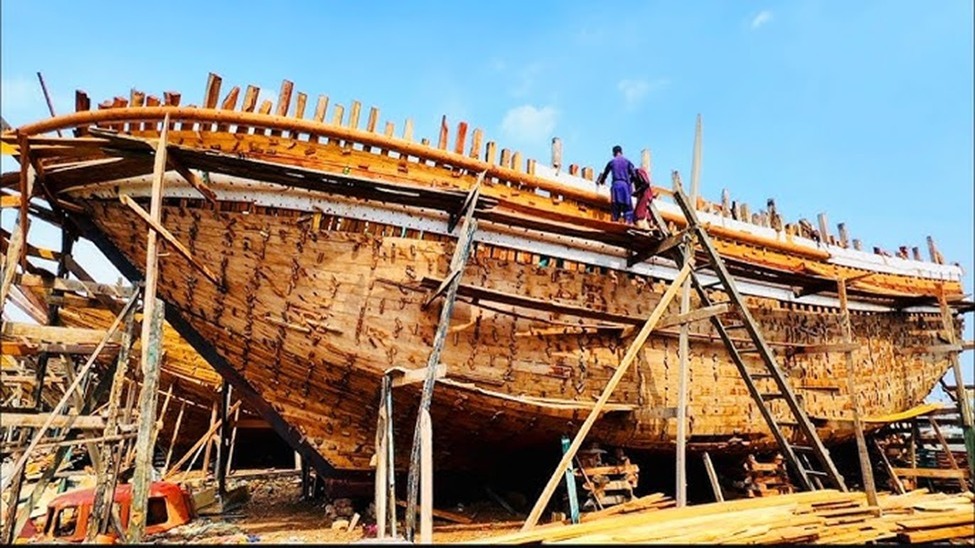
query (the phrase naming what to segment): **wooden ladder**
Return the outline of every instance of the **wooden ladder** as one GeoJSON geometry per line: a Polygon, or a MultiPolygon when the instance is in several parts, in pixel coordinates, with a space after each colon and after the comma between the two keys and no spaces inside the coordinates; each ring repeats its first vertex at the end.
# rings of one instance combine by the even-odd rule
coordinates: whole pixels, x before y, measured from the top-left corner
{"type": "MultiPolygon", "coordinates": [[[[702,308],[714,307],[717,303],[713,302],[705,290],[716,287],[722,288],[729,298],[728,305],[742,318],[743,322],[735,325],[722,323],[719,315],[710,315],[710,320],[724,343],[749,391],[790,466],[790,471],[804,490],[821,489],[827,485],[846,492],[845,483],[791,387],[746,305],[724,263],[714,247],[706,230],[701,227],[689,199],[678,184],[673,195],[687,222],[682,243],[661,254],[671,257],[680,266],[692,258],[694,247],[690,242],[696,239],[705,260],[695,265],[690,274],[691,281],[700,299],[702,308]],[[758,353],[765,367],[760,371],[750,371],[742,358],[742,353],[758,353]],[[785,400],[791,417],[777,420],[769,405],[773,400],[785,400]],[[743,329],[749,337],[747,343],[740,345],[731,339],[729,331],[743,329]],[[698,276],[702,270],[710,270],[717,278],[716,282],[706,285],[702,284],[698,276]],[[782,427],[791,427],[803,441],[793,445],[782,431],[782,427]],[[759,387],[759,382],[773,380],[775,388],[764,392],[759,387]]],[[[670,237],[669,230],[655,205],[651,202],[650,211],[656,224],[666,238],[670,237]]]]}

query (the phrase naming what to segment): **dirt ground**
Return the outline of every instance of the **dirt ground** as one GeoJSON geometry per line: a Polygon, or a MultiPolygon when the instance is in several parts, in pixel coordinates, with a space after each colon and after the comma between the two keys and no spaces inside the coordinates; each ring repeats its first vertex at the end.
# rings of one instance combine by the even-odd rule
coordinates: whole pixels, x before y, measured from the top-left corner
{"type": "MultiPolygon", "coordinates": [[[[353,529],[332,529],[332,522],[327,513],[328,500],[300,500],[300,479],[296,477],[279,477],[275,478],[246,480],[250,499],[241,506],[221,516],[202,516],[190,523],[164,533],[145,539],[152,543],[239,544],[255,543],[266,544],[344,544],[360,542],[367,543],[375,542],[375,523],[368,508],[354,508],[361,518],[353,529]]],[[[481,539],[516,530],[520,524],[515,520],[524,519],[523,515],[513,516],[492,502],[472,502],[466,507],[443,509],[470,517],[476,523],[460,525],[436,518],[434,522],[434,543],[445,543],[481,539]]],[[[397,531],[403,531],[402,509],[397,531]]]]}

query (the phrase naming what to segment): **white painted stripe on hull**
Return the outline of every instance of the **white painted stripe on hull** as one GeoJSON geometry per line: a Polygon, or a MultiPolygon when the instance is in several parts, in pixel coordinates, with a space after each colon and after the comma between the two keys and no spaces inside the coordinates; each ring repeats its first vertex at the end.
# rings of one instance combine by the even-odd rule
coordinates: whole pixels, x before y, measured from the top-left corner
{"type": "MultiPolygon", "coordinates": [[[[220,174],[210,174],[210,187],[220,200],[250,202],[260,206],[315,212],[367,221],[400,226],[432,233],[447,235],[446,225],[447,215],[440,210],[371,203],[360,200],[343,200],[326,193],[294,188],[285,189],[280,185],[220,174]]],[[[555,235],[527,229],[513,229],[504,225],[480,221],[481,227],[475,235],[476,241],[508,247],[542,255],[668,280],[676,278],[678,270],[672,261],[658,257],[627,268],[625,252],[619,248],[563,235],[555,235]]],[[[742,294],[813,306],[839,307],[838,298],[822,295],[795,296],[791,288],[752,280],[735,279],[738,289],[742,294]]],[[[117,199],[117,188],[125,189],[122,193],[138,197],[148,197],[151,190],[151,177],[133,177],[70,189],[72,194],[88,195],[104,199],[117,199]]],[[[168,198],[202,199],[199,193],[178,175],[171,172],[166,175],[164,196],[168,198]]],[[[851,299],[848,306],[852,310],[871,312],[892,312],[894,308],[851,299]]],[[[905,312],[937,313],[940,309],[929,306],[915,306],[904,309],[905,312]]],[[[716,277],[703,273],[698,278],[705,284],[717,281],[716,277]]]]}

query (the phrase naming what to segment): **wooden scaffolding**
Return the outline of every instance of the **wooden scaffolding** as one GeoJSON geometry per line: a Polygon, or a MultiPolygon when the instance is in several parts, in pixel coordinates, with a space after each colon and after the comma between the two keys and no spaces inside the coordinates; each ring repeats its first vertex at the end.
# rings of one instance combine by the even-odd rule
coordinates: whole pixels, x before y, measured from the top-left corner
{"type": "MultiPolygon", "coordinates": [[[[32,509],[74,446],[84,445],[96,471],[94,504],[87,527],[88,541],[111,530],[127,542],[139,542],[145,533],[149,487],[152,474],[152,452],[156,435],[163,304],[156,296],[157,248],[155,241],[157,229],[150,223],[146,284],[131,286],[96,284],[70,254],[77,236],[57,199],[44,195],[51,207],[49,215],[40,215],[30,200],[43,191],[43,171],[31,155],[27,138],[19,141],[20,176],[18,194],[6,194],[3,201],[19,209],[13,232],[4,238],[4,259],[0,283],[0,308],[13,299],[44,324],[13,322],[4,317],[2,329],[5,365],[11,365],[19,383],[4,403],[2,424],[6,450],[14,456],[14,468],[3,480],[2,491],[10,493],[1,535],[4,543],[12,543],[26,523],[32,509]],[[80,303],[110,309],[116,317],[107,331],[61,327],[58,314],[62,305],[80,303]],[[30,224],[37,217],[62,227],[62,249],[58,252],[36,248],[27,241],[30,224]],[[132,502],[126,529],[110,502],[122,469],[134,465],[132,502]],[[29,460],[40,449],[54,449],[53,457],[23,504],[22,490],[29,460]],[[127,379],[130,353],[136,339],[140,339],[140,387],[127,379]],[[57,274],[53,276],[28,262],[28,255],[57,261],[57,274]],[[108,395],[104,414],[96,413],[95,405],[108,395]],[[141,334],[136,333],[136,324],[141,324],[141,334]],[[58,393],[50,388],[64,386],[58,393]]],[[[157,222],[161,210],[161,188],[165,165],[165,147],[157,154],[151,217],[157,222]]],[[[163,414],[168,403],[170,392],[163,404],[163,414]]],[[[166,123],[160,141],[165,142],[166,123]]]]}

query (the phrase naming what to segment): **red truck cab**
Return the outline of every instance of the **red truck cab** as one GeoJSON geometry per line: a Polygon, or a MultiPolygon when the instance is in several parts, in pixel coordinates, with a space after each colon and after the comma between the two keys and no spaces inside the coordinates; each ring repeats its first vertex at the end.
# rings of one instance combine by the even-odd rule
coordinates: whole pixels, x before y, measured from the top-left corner
{"type": "MultiPolygon", "coordinates": [[[[54,499],[49,503],[41,541],[81,542],[85,539],[89,517],[93,504],[95,488],[86,488],[67,492],[54,499]]],[[[193,516],[191,497],[179,485],[169,482],[153,482],[150,487],[147,509],[146,524],[146,534],[153,534],[165,531],[189,522],[193,516]]],[[[114,494],[114,506],[118,513],[123,529],[128,526],[131,502],[131,484],[118,485],[114,494]]]]}

